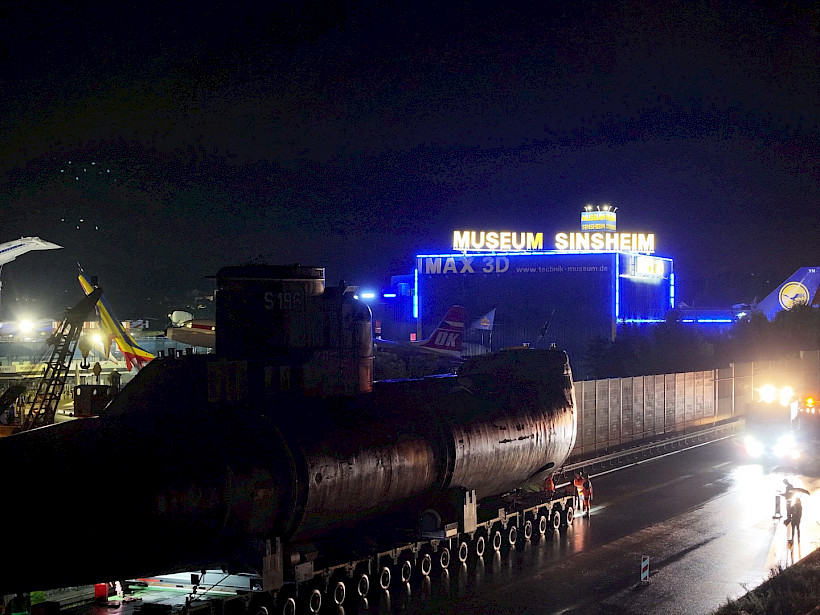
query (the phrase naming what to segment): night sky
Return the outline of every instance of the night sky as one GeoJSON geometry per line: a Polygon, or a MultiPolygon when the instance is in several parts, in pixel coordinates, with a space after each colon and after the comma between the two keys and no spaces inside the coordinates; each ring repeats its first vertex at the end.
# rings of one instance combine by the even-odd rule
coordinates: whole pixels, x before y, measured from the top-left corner
{"type": "Polygon", "coordinates": [[[325,265],[329,284],[386,285],[390,275],[411,273],[415,253],[450,250],[453,229],[542,231],[549,246],[554,232],[579,230],[579,213],[586,203],[617,205],[619,230],[656,233],[657,254],[675,258],[679,300],[696,305],[721,305],[760,298],[800,266],[820,265],[820,174],[819,170],[820,10],[809,3],[619,2],[612,0],[564,3],[279,3],[252,9],[236,3],[132,3],[124,10],[108,2],[58,3],[9,2],[0,6],[0,242],[32,234],[65,246],[64,250],[29,254],[3,268],[2,318],[21,303],[55,313],[81,298],[75,263],[98,277],[120,318],[159,317],[184,303],[189,291],[214,287],[208,278],[222,266],[250,262],[325,265]]]}

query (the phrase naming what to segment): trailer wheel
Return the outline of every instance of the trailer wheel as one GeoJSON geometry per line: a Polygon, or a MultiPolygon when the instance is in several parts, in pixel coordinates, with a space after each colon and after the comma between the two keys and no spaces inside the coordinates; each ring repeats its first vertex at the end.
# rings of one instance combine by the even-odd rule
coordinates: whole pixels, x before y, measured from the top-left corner
{"type": "Polygon", "coordinates": [[[288,597],[284,602],[282,606],[282,615],[296,615],[297,609],[296,602],[293,597],[288,597]]]}
{"type": "Polygon", "coordinates": [[[357,592],[360,597],[366,597],[369,591],[370,582],[369,581],[369,577],[366,573],[362,573],[359,578],[357,585],[357,592]]]}
{"type": "Polygon", "coordinates": [[[344,582],[338,581],[334,588],[333,595],[333,599],[336,605],[343,605],[346,595],[346,588],[344,582]]]}
{"type": "Polygon", "coordinates": [[[502,543],[502,537],[500,531],[496,530],[496,531],[493,535],[492,542],[492,546],[495,551],[499,551],[501,547],[502,543]]]}
{"type": "Polygon", "coordinates": [[[507,538],[508,544],[512,547],[514,547],[517,541],[517,527],[513,524],[508,531],[507,538]]]}
{"type": "Polygon", "coordinates": [[[440,565],[442,569],[448,569],[450,562],[450,552],[449,548],[445,547],[441,550],[439,561],[440,565]]]}
{"type": "Polygon", "coordinates": [[[529,518],[524,525],[524,537],[528,542],[531,538],[533,533],[533,526],[532,522],[529,518]]]}
{"type": "Polygon", "coordinates": [[[557,505],[551,512],[551,519],[553,528],[556,530],[560,528],[562,523],[562,514],[560,509],[557,505]]]}
{"type": "Polygon", "coordinates": [[[458,558],[461,563],[466,562],[468,557],[469,551],[468,546],[466,542],[461,542],[459,546],[458,554],[458,558]]]}
{"type": "Polygon", "coordinates": [[[405,583],[409,582],[412,572],[412,564],[409,560],[405,560],[402,564],[401,571],[400,573],[402,582],[405,583]]]}
{"type": "Polygon", "coordinates": [[[308,602],[308,607],[311,613],[315,614],[319,612],[321,608],[322,600],[322,595],[319,589],[313,589],[309,597],[308,602]]]}
{"type": "Polygon", "coordinates": [[[571,505],[566,508],[564,515],[564,524],[568,526],[571,525],[574,519],[574,509],[571,505]]]}
{"type": "Polygon", "coordinates": [[[486,543],[483,535],[481,535],[476,538],[475,545],[475,552],[478,558],[483,557],[485,551],[486,543]]]}
{"type": "Polygon", "coordinates": [[[544,514],[539,517],[538,526],[539,534],[543,536],[546,532],[547,526],[548,525],[547,518],[544,514]]]}
{"type": "Polygon", "coordinates": [[[431,573],[432,569],[432,557],[428,554],[426,552],[421,561],[420,568],[421,573],[426,577],[431,573]]]}
{"type": "Polygon", "coordinates": [[[389,588],[391,580],[391,572],[389,567],[385,566],[381,570],[379,578],[379,583],[381,588],[385,590],[389,588]]]}

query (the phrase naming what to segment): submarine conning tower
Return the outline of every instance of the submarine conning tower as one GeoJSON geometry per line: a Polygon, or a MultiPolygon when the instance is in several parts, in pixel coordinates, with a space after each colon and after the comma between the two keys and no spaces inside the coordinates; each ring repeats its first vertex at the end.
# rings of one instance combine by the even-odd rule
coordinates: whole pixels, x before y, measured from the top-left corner
{"type": "Polygon", "coordinates": [[[349,396],[372,391],[373,371],[372,317],[369,307],[354,296],[355,288],[343,286],[326,287],[324,268],[312,266],[252,264],[222,268],[217,274],[216,313],[216,355],[227,361],[263,361],[266,365],[265,384],[267,392],[280,391],[315,397],[349,396]]]}

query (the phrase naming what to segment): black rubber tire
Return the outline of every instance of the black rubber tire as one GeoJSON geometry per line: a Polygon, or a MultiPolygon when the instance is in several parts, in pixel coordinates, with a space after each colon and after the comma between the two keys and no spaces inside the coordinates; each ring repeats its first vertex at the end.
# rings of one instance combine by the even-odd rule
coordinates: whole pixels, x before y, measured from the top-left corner
{"type": "Polygon", "coordinates": [[[469,553],[469,548],[466,542],[462,541],[459,546],[458,553],[458,557],[459,561],[463,563],[467,561],[469,553]]]}
{"type": "Polygon", "coordinates": [[[517,541],[517,535],[518,533],[517,528],[514,524],[508,528],[507,535],[507,543],[512,547],[514,547],[517,541]]]}
{"type": "Polygon", "coordinates": [[[341,605],[344,603],[346,596],[346,587],[343,581],[338,581],[334,587],[333,594],[333,600],[336,605],[341,605]]]}
{"type": "Polygon", "coordinates": [[[529,519],[525,521],[524,528],[523,532],[525,540],[529,541],[532,537],[533,531],[533,526],[532,521],[529,519]]]}
{"type": "Polygon", "coordinates": [[[314,588],[311,592],[307,602],[308,608],[311,613],[315,614],[320,612],[322,603],[322,592],[318,589],[314,588]]]}
{"type": "Polygon", "coordinates": [[[563,521],[563,517],[562,512],[557,505],[551,512],[551,520],[553,529],[558,530],[561,526],[563,521]]]}
{"type": "Polygon", "coordinates": [[[543,536],[546,532],[548,525],[548,521],[547,516],[543,515],[539,515],[538,528],[539,534],[543,536]]]}
{"type": "Polygon", "coordinates": [[[567,526],[571,526],[574,519],[574,509],[572,506],[568,506],[563,513],[563,517],[564,525],[567,526]]]}
{"type": "Polygon", "coordinates": [[[404,560],[401,567],[400,574],[402,582],[405,583],[409,582],[412,575],[412,563],[408,560],[404,560]]]}
{"type": "Polygon", "coordinates": [[[357,585],[357,592],[360,597],[366,597],[369,591],[370,585],[369,577],[366,573],[362,573],[359,578],[357,585]]]}
{"type": "Polygon", "coordinates": [[[379,584],[382,589],[389,589],[392,577],[390,568],[386,566],[383,566],[380,572],[379,579],[379,584]]]}
{"type": "Polygon", "coordinates": [[[475,552],[478,558],[483,557],[486,547],[486,542],[484,537],[485,536],[481,535],[476,538],[475,545],[475,552]]]}
{"type": "Polygon", "coordinates": [[[292,597],[288,597],[284,602],[281,609],[282,615],[296,615],[297,609],[296,600],[292,597]]]}
{"type": "Polygon", "coordinates": [[[432,570],[432,560],[431,556],[427,553],[425,553],[421,560],[420,566],[420,570],[423,576],[429,576],[432,570]]]}
{"type": "Polygon", "coordinates": [[[448,547],[443,547],[440,552],[439,561],[440,567],[443,569],[448,569],[450,562],[450,551],[448,547]]]}
{"type": "Polygon", "coordinates": [[[493,535],[492,542],[492,546],[494,551],[499,551],[501,548],[502,542],[502,537],[501,532],[497,530],[493,535]]]}

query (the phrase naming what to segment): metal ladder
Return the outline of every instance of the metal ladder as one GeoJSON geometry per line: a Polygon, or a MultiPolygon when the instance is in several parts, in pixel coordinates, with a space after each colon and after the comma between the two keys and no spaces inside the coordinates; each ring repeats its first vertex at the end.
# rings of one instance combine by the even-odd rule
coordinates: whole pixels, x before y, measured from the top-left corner
{"type": "Polygon", "coordinates": [[[55,419],[56,412],[64,387],[72,360],[84,323],[96,304],[102,293],[101,288],[96,290],[81,300],[78,304],[66,311],[66,315],[59,328],[48,340],[54,347],[47,362],[29,411],[22,424],[21,432],[52,424],[55,419]]]}

